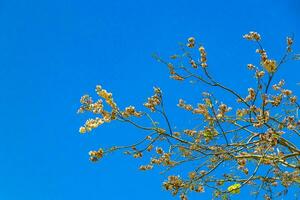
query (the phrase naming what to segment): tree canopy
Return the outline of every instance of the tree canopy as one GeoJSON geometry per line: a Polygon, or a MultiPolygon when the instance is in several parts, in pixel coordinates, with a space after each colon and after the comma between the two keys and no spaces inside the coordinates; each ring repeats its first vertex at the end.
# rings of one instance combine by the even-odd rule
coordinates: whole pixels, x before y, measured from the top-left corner
{"type": "Polygon", "coordinates": [[[81,113],[88,112],[93,113],[95,117],[87,120],[78,131],[83,134],[90,132],[105,123],[116,121],[128,123],[143,131],[146,135],[138,141],[133,141],[131,145],[123,146],[113,146],[109,148],[101,148],[89,152],[90,160],[96,162],[103,157],[115,151],[122,151],[127,155],[139,158],[149,155],[150,160],[148,164],[139,166],[140,170],[150,170],[157,166],[164,172],[172,173],[172,168],[181,167],[181,174],[168,175],[163,183],[163,187],[174,195],[178,195],[183,200],[187,200],[190,192],[202,193],[206,191],[213,191],[213,198],[229,199],[231,195],[237,195],[245,186],[254,187],[253,195],[262,195],[266,199],[272,199],[286,194],[289,189],[293,187],[299,189],[300,179],[300,153],[299,142],[300,137],[299,102],[294,92],[285,87],[285,79],[274,83],[274,76],[279,74],[280,68],[289,60],[299,60],[299,55],[292,53],[293,37],[286,37],[286,50],[279,61],[268,55],[262,44],[260,34],[256,32],[250,32],[243,36],[246,40],[253,41],[257,46],[256,52],[259,57],[258,65],[248,63],[247,67],[252,73],[256,83],[248,89],[248,96],[242,96],[241,92],[227,86],[216,80],[210,72],[205,47],[197,43],[194,37],[188,38],[187,43],[180,46],[180,53],[175,54],[166,59],[157,56],[153,57],[169,69],[170,78],[177,81],[192,81],[197,84],[204,84],[211,87],[210,91],[202,91],[202,101],[194,105],[183,99],[179,99],[177,106],[191,113],[192,118],[197,118],[197,125],[193,127],[182,127],[174,129],[166,112],[163,92],[160,88],[154,87],[153,95],[146,100],[143,111],[131,105],[121,109],[114,99],[112,94],[98,85],[95,90],[98,96],[95,101],[90,95],[83,95],[80,100],[81,106],[77,112],[81,113]],[[214,89],[220,88],[224,93],[228,93],[237,102],[231,105],[225,104],[225,100],[214,95],[214,89]],[[158,121],[154,115],[160,115],[162,120],[158,121]]]}

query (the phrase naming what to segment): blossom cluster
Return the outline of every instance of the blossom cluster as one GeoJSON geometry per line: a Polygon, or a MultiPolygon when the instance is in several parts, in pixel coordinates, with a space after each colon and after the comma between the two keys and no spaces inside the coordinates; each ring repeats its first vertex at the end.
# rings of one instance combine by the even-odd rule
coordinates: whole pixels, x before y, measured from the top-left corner
{"type": "Polygon", "coordinates": [[[160,105],[161,103],[161,90],[158,88],[154,88],[154,95],[148,98],[147,102],[143,104],[145,105],[144,106],[148,108],[153,112],[156,110],[156,106],[160,105]]]}
{"type": "Polygon", "coordinates": [[[259,33],[252,31],[248,32],[250,33],[244,35],[243,38],[244,38],[248,40],[252,40],[259,41],[261,40],[261,37],[259,33]]]}
{"type": "Polygon", "coordinates": [[[117,105],[114,100],[112,95],[113,94],[108,92],[99,85],[97,85],[95,90],[98,95],[105,100],[106,103],[111,107],[111,111],[110,112],[104,109],[103,101],[104,100],[100,99],[95,102],[92,99],[89,95],[85,95],[81,97],[80,101],[82,105],[81,106],[78,111],[78,113],[82,113],[86,111],[87,111],[91,112],[95,114],[99,114],[102,116],[101,118],[97,117],[94,119],[88,119],[83,126],[80,127],[79,130],[80,133],[85,133],[91,131],[91,130],[96,128],[106,122],[109,122],[115,119],[116,119],[118,111],[117,105]]]}
{"type": "Polygon", "coordinates": [[[200,54],[201,58],[200,62],[201,60],[201,65],[204,69],[205,68],[207,67],[207,55],[204,47],[202,46],[200,46],[199,49],[200,54]]]}
{"type": "Polygon", "coordinates": [[[89,152],[90,160],[93,162],[95,162],[102,158],[104,154],[104,150],[101,148],[97,151],[91,151],[89,152]]]}

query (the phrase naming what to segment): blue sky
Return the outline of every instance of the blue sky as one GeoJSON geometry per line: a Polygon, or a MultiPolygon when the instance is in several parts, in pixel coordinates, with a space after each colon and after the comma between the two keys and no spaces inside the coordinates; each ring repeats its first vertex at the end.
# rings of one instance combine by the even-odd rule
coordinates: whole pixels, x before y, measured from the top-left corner
{"type": "MultiPolygon", "coordinates": [[[[167,110],[174,121],[178,120],[178,110],[175,106],[179,97],[194,99],[199,96],[200,92],[187,84],[180,84],[169,80],[166,68],[152,59],[151,54],[156,52],[166,57],[178,51],[178,42],[185,42],[187,37],[194,36],[206,46],[211,71],[217,79],[232,87],[246,91],[248,85],[246,64],[257,60],[254,44],[243,40],[241,36],[252,29],[262,34],[264,46],[274,58],[279,58],[285,49],[285,37],[293,33],[295,37],[295,49],[300,50],[300,4],[298,0],[206,1],[201,0],[187,1],[150,1],[116,0],[112,1],[44,0],[0,0],[0,70],[1,104],[0,187],[0,200],[63,200],[68,199],[109,200],[172,199],[170,194],[162,191],[160,185],[164,177],[156,173],[143,173],[138,170],[138,161],[116,154],[104,159],[98,165],[88,162],[88,151],[103,146],[118,144],[128,144],[142,134],[139,130],[116,123],[106,125],[87,135],[80,135],[77,130],[87,117],[76,114],[81,95],[88,93],[93,94],[95,85],[100,84],[112,93],[121,106],[142,104],[146,98],[152,94],[152,86],[157,85],[162,88],[168,101],[167,110]]],[[[291,89],[300,90],[294,83],[299,82],[299,62],[291,62],[281,68],[280,75],[288,79],[287,84],[291,89]]],[[[250,198],[245,193],[244,199],[250,198]]]]}

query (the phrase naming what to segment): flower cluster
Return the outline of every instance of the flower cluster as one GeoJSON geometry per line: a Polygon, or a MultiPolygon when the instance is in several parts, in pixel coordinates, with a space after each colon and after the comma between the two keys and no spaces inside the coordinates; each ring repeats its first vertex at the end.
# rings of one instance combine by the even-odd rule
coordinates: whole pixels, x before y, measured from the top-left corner
{"type": "Polygon", "coordinates": [[[277,65],[276,60],[268,59],[268,57],[266,51],[263,49],[257,49],[256,51],[259,55],[260,53],[261,61],[260,63],[264,69],[269,73],[274,73],[277,69],[277,65]]]}
{"type": "Polygon", "coordinates": [[[193,68],[197,69],[198,67],[197,63],[193,60],[190,60],[190,63],[193,68]]]}
{"type": "Polygon", "coordinates": [[[173,191],[172,192],[172,194],[175,195],[178,193],[179,189],[184,188],[186,185],[182,179],[178,176],[177,176],[171,175],[173,176],[168,176],[167,182],[166,180],[163,184],[163,187],[167,190],[173,191]]]}
{"type": "Polygon", "coordinates": [[[96,117],[98,118],[93,119],[89,119],[85,122],[84,126],[80,127],[79,132],[83,134],[87,132],[91,131],[91,130],[96,128],[104,123],[104,120],[100,118],[96,117]]]}
{"type": "Polygon", "coordinates": [[[256,116],[257,122],[254,122],[253,125],[255,127],[260,127],[269,121],[270,113],[269,111],[264,111],[260,109],[260,113],[256,116]]]}
{"type": "Polygon", "coordinates": [[[154,88],[154,92],[155,94],[153,96],[149,97],[146,103],[144,103],[144,106],[148,108],[153,112],[156,110],[156,106],[160,105],[161,103],[161,90],[158,88],[154,88]]]}
{"type": "Polygon", "coordinates": [[[122,112],[122,116],[126,118],[131,116],[140,117],[142,116],[142,112],[140,112],[136,111],[135,107],[133,106],[130,106],[126,107],[124,112],[122,112]]]}
{"type": "Polygon", "coordinates": [[[208,142],[213,139],[218,135],[218,132],[215,128],[211,127],[205,127],[205,129],[199,133],[202,133],[200,134],[204,136],[206,142],[208,142]]]}
{"type": "Polygon", "coordinates": [[[188,104],[187,105],[183,99],[179,99],[179,103],[176,105],[179,107],[189,111],[192,111],[193,109],[192,105],[188,104]]]}
{"type": "Polygon", "coordinates": [[[243,38],[244,38],[248,40],[252,40],[259,41],[261,40],[261,37],[259,33],[252,31],[248,32],[250,33],[244,35],[243,38]]]}
{"type": "Polygon", "coordinates": [[[218,110],[217,118],[220,119],[220,118],[224,118],[226,113],[232,110],[232,108],[227,106],[227,105],[223,103],[219,105],[218,110]]]}
{"type": "Polygon", "coordinates": [[[202,46],[200,46],[199,49],[200,54],[201,58],[200,60],[201,62],[201,66],[204,68],[208,67],[207,66],[207,55],[204,47],[202,46]]]}
{"type": "Polygon", "coordinates": [[[196,130],[186,129],[183,131],[186,135],[194,137],[193,136],[198,132],[196,130]]]}
{"type": "Polygon", "coordinates": [[[187,47],[192,48],[195,46],[195,38],[193,37],[192,37],[188,38],[188,40],[187,47]]]}
{"type": "Polygon", "coordinates": [[[107,92],[105,89],[101,89],[103,88],[99,85],[97,85],[96,88],[96,92],[100,97],[104,98],[107,104],[111,106],[109,107],[112,107],[112,109],[117,109],[117,107],[116,103],[115,103],[113,98],[112,93],[107,92]]]}
{"type": "Polygon", "coordinates": [[[277,67],[276,60],[274,60],[266,59],[266,60],[262,62],[262,66],[266,69],[266,71],[270,73],[274,73],[277,69],[277,67]]]}
{"type": "Polygon", "coordinates": [[[84,126],[80,127],[79,132],[81,133],[85,133],[91,131],[91,130],[96,128],[106,122],[110,122],[112,120],[116,119],[118,111],[117,105],[116,104],[113,99],[112,94],[103,89],[100,85],[96,85],[96,93],[105,100],[106,103],[111,107],[111,111],[104,110],[103,100],[101,99],[95,102],[92,99],[89,95],[85,95],[81,97],[80,101],[82,105],[81,106],[78,111],[78,113],[82,113],[86,111],[87,111],[91,112],[95,114],[99,114],[103,117],[101,118],[97,117],[94,119],[90,119],[85,122],[84,126]]]}
{"type": "Polygon", "coordinates": [[[245,99],[245,101],[254,100],[255,96],[257,96],[255,94],[255,90],[252,88],[248,88],[248,95],[245,99]]]}
{"type": "Polygon", "coordinates": [[[104,154],[104,150],[101,148],[97,151],[91,151],[89,152],[90,160],[93,162],[95,162],[102,158],[104,154]]]}
{"type": "Polygon", "coordinates": [[[255,76],[255,77],[259,79],[263,77],[265,74],[265,73],[266,72],[262,71],[257,70],[255,76]]]}
{"type": "Polygon", "coordinates": [[[139,169],[142,171],[150,170],[153,169],[153,165],[141,165],[139,169]]]}
{"type": "Polygon", "coordinates": [[[283,80],[280,80],[278,84],[275,84],[271,87],[275,90],[278,90],[282,88],[285,83],[286,82],[282,79],[283,80]]]}

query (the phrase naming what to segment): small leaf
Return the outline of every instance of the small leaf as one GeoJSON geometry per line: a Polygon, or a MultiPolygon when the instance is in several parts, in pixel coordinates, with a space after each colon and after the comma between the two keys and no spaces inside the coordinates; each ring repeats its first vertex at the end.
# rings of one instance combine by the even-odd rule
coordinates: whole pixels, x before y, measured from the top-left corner
{"type": "Polygon", "coordinates": [[[235,183],[237,184],[234,184],[228,187],[227,190],[232,194],[239,194],[240,193],[240,189],[241,185],[239,183],[235,183]]]}

